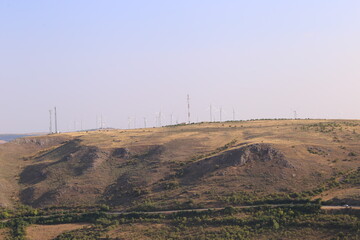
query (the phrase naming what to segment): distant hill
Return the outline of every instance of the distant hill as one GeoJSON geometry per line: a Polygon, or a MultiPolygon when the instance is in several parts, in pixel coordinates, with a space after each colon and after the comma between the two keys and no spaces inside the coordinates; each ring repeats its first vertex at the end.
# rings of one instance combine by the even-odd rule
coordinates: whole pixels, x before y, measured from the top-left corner
{"type": "Polygon", "coordinates": [[[9,142],[15,139],[29,136],[35,136],[44,135],[42,134],[0,134],[0,143],[9,142]]]}
{"type": "Polygon", "coordinates": [[[205,123],[157,128],[126,130],[110,130],[79,132],[20,138],[0,147],[0,205],[11,205],[17,201],[37,207],[60,205],[83,205],[106,204],[120,209],[139,208],[154,209],[158,208],[215,207],[228,203],[235,204],[248,203],[278,196],[286,198],[320,198],[338,203],[360,203],[360,197],[357,186],[360,181],[359,163],[360,145],[360,121],[330,120],[264,120],[260,121],[205,123]]]}

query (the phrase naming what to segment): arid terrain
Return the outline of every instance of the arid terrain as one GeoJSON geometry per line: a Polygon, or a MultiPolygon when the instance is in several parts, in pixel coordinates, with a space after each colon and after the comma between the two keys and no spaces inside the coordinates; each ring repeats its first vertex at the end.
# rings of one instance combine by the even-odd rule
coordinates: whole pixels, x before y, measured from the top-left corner
{"type": "MultiPolygon", "coordinates": [[[[66,133],[16,139],[11,142],[0,145],[0,205],[5,209],[15,209],[20,205],[25,205],[40,209],[53,207],[82,208],[97,206],[105,206],[114,211],[150,211],[233,207],[245,205],[316,201],[329,205],[360,205],[360,121],[350,120],[258,120],[215,123],[204,123],[132,130],[103,130],[66,133]]],[[[164,222],[156,223],[137,223],[133,225],[121,225],[104,234],[111,239],[152,239],[150,232],[159,228],[168,233],[173,231],[171,224],[164,222]]],[[[326,237],[334,235],[324,229],[314,229],[306,232],[308,239],[332,239],[326,237]]],[[[285,239],[295,239],[301,229],[278,233],[285,239]]],[[[272,232],[255,233],[256,239],[276,238],[272,232]]],[[[198,226],[183,236],[192,236],[192,232],[198,232],[198,226]]],[[[207,232],[221,231],[215,227],[203,230],[207,232]]],[[[154,239],[165,239],[166,234],[154,239]]],[[[33,237],[34,231],[28,229],[33,237]]]]}

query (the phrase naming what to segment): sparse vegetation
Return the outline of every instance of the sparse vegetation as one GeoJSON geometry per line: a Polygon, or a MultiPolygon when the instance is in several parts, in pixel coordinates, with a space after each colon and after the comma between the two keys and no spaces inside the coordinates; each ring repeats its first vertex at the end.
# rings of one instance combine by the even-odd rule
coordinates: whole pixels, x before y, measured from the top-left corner
{"type": "Polygon", "coordinates": [[[136,240],[148,237],[163,239],[169,236],[175,239],[254,239],[276,233],[284,237],[296,234],[311,225],[311,231],[329,232],[331,224],[335,224],[332,234],[343,238],[356,236],[355,226],[358,220],[348,215],[333,215],[323,212],[307,212],[295,208],[303,204],[314,206],[360,200],[354,192],[359,183],[358,156],[360,149],[354,142],[359,140],[360,126],[357,121],[317,120],[259,120],[223,123],[206,123],[137,130],[122,131],[114,130],[72,133],[39,137],[35,139],[0,145],[0,192],[0,204],[15,207],[0,209],[0,227],[8,229],[13,238],[24,239],[24,230],[30,224],[71,224],[83,221],[93,225],[83,229],[76,229],[60,235],[57,239],[116,239],[118,226],[131,232],[139,226],[136,240]],[[180,213],[171,215],[142,213],[114,216],[104,215],[104,211],[148,211],[207,208],[222,207],[223,211],[212,211],[204,213],[180,213]],[[246,210],[237,208],[244,205],[258,206],[266,204],[270,205],[289,204],[291,211],[285,206],[281,206],[284,217],[273,208],[256,207],[246,210]],[[13,196],[18,196],[24,205],[14,205],[13,196]],[[341,191],[341,197],[335,201],[337,191],[341,191]],[[144,226],[158,226],[151,230],[144,226]],[[257,146],[256,151],[251,150],[251,146],[257,146]],[[289,234],[285,229],[291,229],[289,234]]]}
{"type": "Polygon", "coordinates": [[[141,234],[142,238],[147,237],[151,239],[185,239],[232,239],[236,238],[255,239],[260,236],[272,233],[283,233],[284,230],[292,230],[294,235],[303,228],[310,228],[315,230],[330,231],[336,235],[352,237],[359,236],[358,227],[360,223],[359,219],[355,216],[344,214],[328,214],[320,209],[320,205],[308,203],[290,206],[272,207],[259,207],[242,209],[230,207],[219,210],[177,212],[168,214],[154,213],[126,213],[115,215],[110,215],[101,213],[67,216],[54,216],[51,221],[46,220],[42,217],[28,218],[21,218],[8,223],[13,229],[12,235],[14,239],[25,239],[25,227],[29,224],[37,223],[48,224],[57,224],[65,222],[91,222],[91,226],[70,231],[59,235],[55,239],[59,240],[68,239],[115,239],[125,234],[129,237],[133,234],[141,234]],[[163,226],[160,228],[152,229],[153,224],[163,226]],[[135,226],[145,226],[139,229],[135,226]]]}

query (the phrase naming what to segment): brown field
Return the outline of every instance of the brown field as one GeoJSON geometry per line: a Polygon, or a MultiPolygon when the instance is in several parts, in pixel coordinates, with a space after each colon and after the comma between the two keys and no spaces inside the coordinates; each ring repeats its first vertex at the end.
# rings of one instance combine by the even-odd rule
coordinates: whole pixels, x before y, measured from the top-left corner
{"type": "Polygon", "coordinates": [[[5,240],[8,236],[9,238],[9,229],[3,228],[5,229],[0,229],[0,240],[5,240]]]}
{"type": "MultiPolygon", "coordinates": [[[[310,240],[317,240],[319,239],[324,240],[328,240],[337,239],[336,237],[339,233],[339,231],[321,229],[305,228],[291,228],[293,229],[289,229],[278,232],[269,232],[262,234],[260,234],[253,238],[253,239],[262,240],[277,239],[286,240],[301,240],[305,239],[310,240]]],[[[359,237],[359,235],[354,236],[354,234],[353,234],[347,239],[356,239],[356,236],[359,237]]]]}
{"type": "MultiPolygon", "coordinates": [[[[225,196],[237,191],[244,191],[261,196],[271,193],[284,193],[299,192],[316,188],[338,174],[356,170],[360,162],[360,144],[360,121],[350,120],[260,120],[241,122],[205,123],[157,128],[126,130],[109,130],[69,133],[19,139],[13,142],[0,145],[0,191],[4,193],[0,196],[0,204],[8,206],[17,201],[37,207],[56,205],[89,205],[104,203],[122,209],[145,205],[152,207],[172,208],[193,206],[212,207],[222,206],[218,196],[225,196]]],[[[343,190],[332,189],[334,194],[322,193],[324,198],[332,198],[341,193],[341,196],[357,196],[356,187],[349,185],[343,190]]]]}
{"type": "Polygon", "coordinates": [[[32,240],[49,240],[54,239],[54,238],[62,233],[74,230],[83,228],[89,226],[89,224],[82,224],[78,223],[80,224],[66,224],[46,225],[31,225],[26,228],[26,235],[27,239],[32,240]]]}
{"type": "MultiPolygon", "coordinates": [[[[110,239],[121,239],[132,240],[141,239],[145,240],[156,239],[162,240],[171,239],[214,239],[212,234],[221,233],[225,228],[232,229],[236,229],[236,226],[232,227],[212,227],[208,226],[196,227],[189,227],[181,230],[172,225],[153,223],[144,223],[142,224],[137,223],[133,224],[125,224],[117,227],[111,230],[104,235],[110,239]]],[[[302,228],[290,228],[278,231],[264,230],[263,233],[252,234],[245,239],[262,240],[276,239],[287,240],[303,240],[301,239],[316,240],[320,239],[325,240],[329,240],[336,239],[336,236],[341,232],[350,237],[347,239],[355,239],[360,236],[353,233],[349,233],[345,230],[336,230],[316,229],[309,227],[302,228]]],[[[228,239],[242,239],[237,237],[228,239]]]]}

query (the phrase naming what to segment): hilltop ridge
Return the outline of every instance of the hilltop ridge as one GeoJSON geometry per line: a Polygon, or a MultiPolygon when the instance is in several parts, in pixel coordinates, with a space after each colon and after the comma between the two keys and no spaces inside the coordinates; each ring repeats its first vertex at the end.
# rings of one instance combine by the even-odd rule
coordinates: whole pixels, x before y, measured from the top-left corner
{"type": "Polygon", "coordinates": [[[196,207],[216,207],[225,202],[239,204],[251,201],[258,201],[274,194],[281,197],[301,196],[313,198],[323,198],[328,201],[356,203],[360,201],[360,193],[357,181],[343,181],[353,174],[357,180],[356,172],[359,164],[360,121],[350,120],[263,120],[214,123],[204,123],[156,128],[125,130],[109,130],[68,133],[22,138],[0,146],[0,189],[3,193],[0,198],[0,205],[9,206],[19,203],[30,205],[34,207],[106,204],[119,209],[168,209],[196,207]],[[242,200],[239,194],[248,198],[242,200]],[[336,185],[329,187],[334,180],[336,185]]]}

